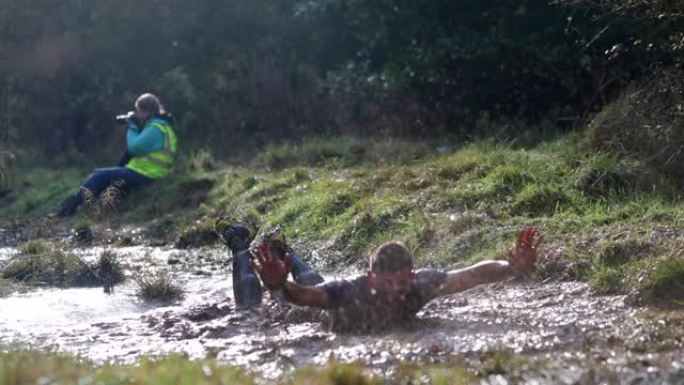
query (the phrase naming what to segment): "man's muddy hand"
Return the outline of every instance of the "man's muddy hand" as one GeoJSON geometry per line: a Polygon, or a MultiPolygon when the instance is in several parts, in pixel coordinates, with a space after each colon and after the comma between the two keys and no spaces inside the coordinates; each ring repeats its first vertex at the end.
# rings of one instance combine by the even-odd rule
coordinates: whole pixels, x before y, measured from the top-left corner
{"type": "Polygon", "coordinates": [[[537,254],[539,247],[543,241],[543,236],[535,228],[527,226],[520,231],[518,235],[516,245],[507,252],[509,262],[512,267],[525,273],[530,274],[534,272],[537,258],[537,254]]]}
{"type": "Polygon", "coordinates": [[[251,260],[252,265],[259,275],[263,283],[269,290],[273,290],[282,287],[285,283],[292,268],[292,258],[287,252],[281,260],[280,253],[276,247],[270,242],[261,242],[253,252],[255,258],[251,260]]]}

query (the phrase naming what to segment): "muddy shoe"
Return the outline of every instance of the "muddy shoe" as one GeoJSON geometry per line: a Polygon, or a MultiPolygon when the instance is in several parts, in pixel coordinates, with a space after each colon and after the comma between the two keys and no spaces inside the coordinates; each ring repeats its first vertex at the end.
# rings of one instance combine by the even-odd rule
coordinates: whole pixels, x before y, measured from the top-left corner
{"type": "Polygon", "coordinates": [[[266,233],[263,238],[263,241],[271,243],[279,252],[281,256],[281,258],[288,249],[285,237],[281,227],[278,225],[273,228],[266,233]]]}
{"type": "Polygon", "coordinates": [[[271,242],[280,251],[280,255],[284,256],[286,252],[289,252],[293,264],[292,273],[293,279],[299,284],[310,286],[323,282],[323,278],[307,264],[300,257],[292,248],[288,246],[281,227],[277,226],[270,230],[264,237],[264,241],[271,242]]]}
{"type": "Polygon", "coordinates": [[[258,228],[252,224],[246,221],[238,221],[231,218],[224,217],[220,217],[215,221],[214,230],[225,243],[230,246],[235,237],[239,237],[248,244],[250,244],[256,235],[258,228]]]}

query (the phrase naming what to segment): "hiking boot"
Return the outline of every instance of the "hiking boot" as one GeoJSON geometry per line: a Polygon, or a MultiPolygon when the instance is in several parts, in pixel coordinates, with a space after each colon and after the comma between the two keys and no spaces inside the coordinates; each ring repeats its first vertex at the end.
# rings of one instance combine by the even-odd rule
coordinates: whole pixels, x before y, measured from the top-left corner
{"type": "Polygon", "coordinates": [[[285,237],[281,227],[277,225],[266,233],[263,238],[263,241],[271,243],[279,252],[279,253],[283,259],[285,252],[287,252],[289,247],[287,245],[285,237]]]}
{"type": "Polygon", "coordinates": [[[68,196],[60,205],[60,207],[54,212],[47,214],[48,218],[64,218],[72,216],[75,214],[79,204],[81,203],[78,195],[74,194],[68,196]]]}
{"type": "Polygon", "coordinates": [[[224,217],[220,217],[215,221],[214,230],[225,243],[230,247],[236,239],[242,239],[248,246],[252,242],[258,230],[256,226],[246,221],[238,221],[231,218],[224,217]]]}
{"type": "Polygon", "coordinates": [[[323,278],[307,264],[300,257],[292,248],[288,246],[283,232],[279,225],[272,229],[264,236],[264,240],[273,244],[278,250],[283,259],[286,253],[289,253],[292,261],[292,276],[296,283],[309,286],[312,286],[317,284],[323,282],[323,278]]]}

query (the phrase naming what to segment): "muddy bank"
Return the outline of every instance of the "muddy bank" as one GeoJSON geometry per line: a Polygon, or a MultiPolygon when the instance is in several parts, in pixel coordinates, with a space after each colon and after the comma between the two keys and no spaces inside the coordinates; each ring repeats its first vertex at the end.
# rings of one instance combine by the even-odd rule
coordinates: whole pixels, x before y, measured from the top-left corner
{"type": "MultiPolygon", "coordinates": [[[[370,371],[387,373],[410,361],[419,364],[465,362],[493,385],[503,379],[567,384],[603,382],[644,383],[684,383],[684,331],[684,318],[677,312],[656,312],[625,306],[625,296],[593,296],[584,283],[495,284],[436,300],[427,305],[415,323],[377,335],[335,334],[325,328],[325,313],[300,309],[287,309],[272,302],[250,311],[235,309],[232,299],[228,254],[222,249],[183,250],[136,246],[114,249],[128,271],[167,269],[186,290],[186,297],[175,304],[143,304],[135,295],[136,288],[131,282],[117,287],[112,295],[105,295],[100,288],[72,289],[39,289],[26,293],[16,293],[0,299],[0,345],[17,344],[21,346],[51,347],[61,351],[74,352],[99,362],[109,361],[132,362],[140,356],[182,352],[193,358],[214,357],[223,362],[246,367],[269,376],[276,376],[302,365],[324,363],[332,359],[345,362],[361,361],[370,371]]],[[[95,258],[102,248],[75,249],[85,260],[95,258]]],[[[11,257],[14,249],[2,249],[0,260],[11,257]]]]}

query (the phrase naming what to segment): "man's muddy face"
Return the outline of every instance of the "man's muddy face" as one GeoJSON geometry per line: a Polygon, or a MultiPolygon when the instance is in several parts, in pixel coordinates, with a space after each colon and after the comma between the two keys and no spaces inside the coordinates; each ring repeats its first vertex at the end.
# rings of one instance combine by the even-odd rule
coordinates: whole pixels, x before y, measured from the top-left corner
{"type": "Polygon", "coordinates": [[[415,273],[411,270],[398,270],[400,271],[388,272],[377,272],[369,271],[368,276],[371,289],[375,290],[376,293],[381,295],[389,300],[402,299],[409,291],[415,276],[415,273]]]}

